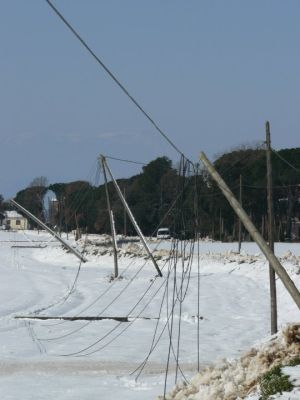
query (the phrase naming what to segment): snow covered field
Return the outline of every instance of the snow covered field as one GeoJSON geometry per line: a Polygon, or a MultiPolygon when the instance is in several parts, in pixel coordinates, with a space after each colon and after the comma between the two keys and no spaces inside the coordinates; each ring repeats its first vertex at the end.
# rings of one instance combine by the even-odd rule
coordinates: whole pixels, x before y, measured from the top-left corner
{"type": "MultiPolygon", "coordinates": [[[[113,271],[113,257],[108,254],[103,255],[87,254],[88,262],[82,265],[74,291],[70,292],[80,263],[73,255],[67,253],[45,233],[27,232],[0,232],[0,399],[38,399],[77,400],[98,399],[152,399],[163,393],[169,342],[167,324],[171,306],[170,297],[166,300],[166,281],[168,262],[164,259],[158,261],[165,277],[156,279],[153,265],[142,257],[120,256],[120,273],[123,279],[111,281],[110,276],[113,271]],[[15,319],[16,316],[101,316],[114,318],[130,316],[128,323],[112,319],[93,321],[78,321],[15,319]],[[156,328],[157,332],[154,339],[155,347],[141,376],[136,380],[137,372],[133,373],[147,357],[156,328]],[[161,306],[161,319],[157,320],[161,306]]],[[[237,250],[237,243],[229,244],[202,242],[200,248],[201,255],[200,270],[200,365],[204,366],[224,357],[237,357],[254,343],[269,335],[269,314],[268,269],[267,264],[254,243],[243,244],[243,257],[228,252],[237,250]]],[[[180,326],[180,365],[187,378],[193,376],[197,369],[197,263],[195,259],[192,265],[190,279],[183,280],[183,288],[189,288],[182,306],[182,322],[180,326]]],[[[299,285],[300,244],[276,244],[276,253],[281,257],[286,268],[299,285]]],[[[279,324],[299,320],[299,311],[278,281],[279,324]]],[[[168,389],[173,386],[176,369],[172,353],[168,389]]],[[[174,313],[174,330],[178,329],[179,315],[177,307],[174,313]]],[[[162,248],[168,248],[170,242],[162,243],[162,248]]],[[[177,378],[182,379],[180,371],[177,378]]]]}

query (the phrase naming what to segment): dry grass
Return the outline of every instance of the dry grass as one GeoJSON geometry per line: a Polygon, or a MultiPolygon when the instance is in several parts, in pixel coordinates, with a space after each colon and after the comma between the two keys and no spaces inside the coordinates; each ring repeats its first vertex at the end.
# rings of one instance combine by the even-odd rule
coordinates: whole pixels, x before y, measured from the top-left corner
{"type": "MultiPolygon", "coordinates": [[[[232,362],[224,360],[213,367],[209,367],[195,376],[192,380],[190,385],[178,385],[167,395],[166,399],[179,400],[236,400],[238,397],[242,399],[255,390],[259,384],[261,378],[265,373],[273,368],[282,364],[286,366],[291,360],[300,356],[300,324],[290,324],[275,337],[257,348],[253,348],[245,354],[239,359],[232,362]]],[[[162,400],[162,397],[157,398],[162,400]]]]}

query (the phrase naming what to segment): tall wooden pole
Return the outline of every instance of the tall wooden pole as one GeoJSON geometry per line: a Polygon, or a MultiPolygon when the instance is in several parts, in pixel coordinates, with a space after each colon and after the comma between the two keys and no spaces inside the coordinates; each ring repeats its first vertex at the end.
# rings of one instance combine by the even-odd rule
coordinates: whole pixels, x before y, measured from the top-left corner
{"type": "Polygon", "coordinates": [[[63,213],[62,215],[63,211],[63,198],[61,195],[59,198],[59,234],[61,237],[62,233],[62,219],[63,213]]]}
{"type": "MultiPolygon", "coordinates": [[[[267,192],[268,214],[268,240],[270,249],[274,252],[274,218],[273,195],[273,179],[272,174],[271,151],[271,144],[270,125],[267,120],[265,127],[266,131],[266,151],[267,173],[267,192]]],[[[275,272],[270,263],[269,264],[270,295],[271,319],[271,334],[275,334],[278,330],[277,325],[277,306],[276,283],[276,279],[275,272]]]]}
{"type": "Polygon", "coordinates": [[[109,195],[107,182],[107,178],[105,166],[104,157],[101,157],[101,161],[103,172],[105,184],[105,188],[107,204],[109,216],[111,232],[114,258],[114,275],[116,279],[118,276],[118,261],[117,250],[115,234],[114,223],[113,216],[111,208],[109,195]]]}
{"type": "Polygon", "coordinates": [[[222,239],[222,232],[223,234],[222,229],[222,213],[220,208],[219,215],[219,240],[221,243],[222,239]]]}
{"type": "Polygon", "coordinates": [[[299,291],[290,277],[284,268],[276,257],[273,252],[263,238],[233,194],[227,185],[210,162],[207,158],[203,152],[200,155],[200,159],[204,164],[210,174],[216,182],[235,212],[242,221],[245,227],[266,257],[281,280],[287,290],[297,305],[300,310],[300,295],[299,291]]]}
{"type": "MultiPolygon", "coordinates": [[[[242,235],[242,223],[240,217],[238,220],[238,253],[242,252],[241,251],[242,235]]],[[[240,175],[239,184],[239,200],[241,207],[242,205],[242,175],[240,175]]]]}
{"type": "MultiPolygon", "coordinates": [[[[127,236],[127,218],[126,209],[124,206],[124,236],[127,236]]],[[[126,190],[124,186],[123,190],[123,194],[125,201],[126,199],[126,190]]]]}

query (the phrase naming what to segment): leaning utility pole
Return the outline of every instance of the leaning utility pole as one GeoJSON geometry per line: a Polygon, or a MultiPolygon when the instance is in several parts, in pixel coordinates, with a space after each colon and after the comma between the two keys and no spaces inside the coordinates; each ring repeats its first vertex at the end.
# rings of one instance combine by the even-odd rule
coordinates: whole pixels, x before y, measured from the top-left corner
{"type": "Polygon", "coordinates": [[[300,295],[299,291],[290,277],[286,271],[267,244],[244,210],[227,185],[207,158],[203,152],[200,155],[200,159],[204,164],[210,174],[216,182],[226,198],[238,216],[242,221],[245,227],[266,257],[281,280],[287,290],[297,305],[300,310],[300,295]]]}
{"type": "Polygon", "coordinates": [[[138,225],[125,199],[123,195],[121,190],[112,174],[111,170],[107,164],[104,156],[100,156],[103,163],[103,166],[106,168],[111,179],[112,180],[118,195],[122,203],[126,210],[127,214],[133,225],[138,235],[139,236],[146,251],[157,271],[159,276],[162,277],[162,273],[156,262],[154,258],[138,225]]]}
{"type": "Polygon", "coordinates": [[[67,242],[55,232],[26,209],[15,201],[15,200],[11,199],[10,202],[26,215],[40,226],[47,231],[60,242],[62,243],[62,245],[70,251],[83,262],[86,262],[87,260],[78,250],[74,248],[67,242]]]}
{"type": "Polygon", "coordinates": [[[115,233],[113,216],[110,203],[109,193],[108,188],[106,171],[104,162],[104,158],[105,157],[101,156],[101,161],[103,172],[105,184],[106,197],[108,210],[110,223],[111,232],[113,249],[114,259],[114,275],[116,279],[118,276],[118,262],[117,249],[115,233]]]}
{"type": "MultiPolygon", "coordinates": [[[[268,240],[270,249],[274,252],[274,218],[273,195],[273,179],[272,174],[271,151],[270,123],[267,121],[265,125],[266,133],[266,152],[267,174],[267,192],[268,214],[268,240]]],[[[277,307],[276,284],[276,279],[275,272],[270,263],[269,264],[270,295],[271,317],[271,334],[275,334],[277,331],[277,307]]]]}
{"type": "MultiPolygon", "coordinates": [[[[242,223],[240,217],[238,220],[238,253],[242,252],[241,251],[242,233],[242,223]]],[[[242,176],[240,173],[239,186],[239,200],[241,207],[242,205],[242,176]]]]}

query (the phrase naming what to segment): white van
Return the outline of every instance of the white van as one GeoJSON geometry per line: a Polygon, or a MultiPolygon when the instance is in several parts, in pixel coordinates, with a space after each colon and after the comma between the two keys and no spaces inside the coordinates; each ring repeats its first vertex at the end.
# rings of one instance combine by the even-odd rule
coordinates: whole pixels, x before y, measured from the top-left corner
{"type": "Polygon", "coordinates": [[[170,232],[169,228],[159,228],[157,232],[157,239],[167,239],[171,238],[170,232]]]}

